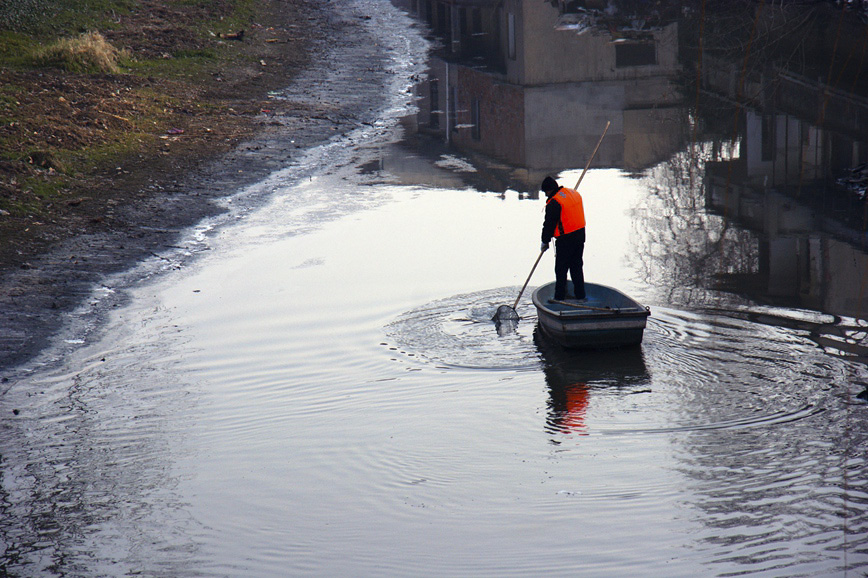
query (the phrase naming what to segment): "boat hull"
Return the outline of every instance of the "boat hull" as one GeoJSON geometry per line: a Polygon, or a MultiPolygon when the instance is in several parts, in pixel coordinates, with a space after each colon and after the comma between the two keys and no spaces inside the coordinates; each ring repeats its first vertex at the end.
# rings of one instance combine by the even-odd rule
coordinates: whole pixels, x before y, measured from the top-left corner
{"type": "MultiPolygon", "coordinates": [[[[532,300],[537,310],[539,326],[545,335],[566,348],[583,349],[596,349],[631,346],[640,344],[643,338],[649,310],[616,289],[592,283],[585,283],[587,300],[582,302],[571,300],[559,302],[551,302],[554,292],[554,282],[540,287],[533,292],[532,300]]],[[[571,283],[567,294],[572,292],[571,283]]]]}

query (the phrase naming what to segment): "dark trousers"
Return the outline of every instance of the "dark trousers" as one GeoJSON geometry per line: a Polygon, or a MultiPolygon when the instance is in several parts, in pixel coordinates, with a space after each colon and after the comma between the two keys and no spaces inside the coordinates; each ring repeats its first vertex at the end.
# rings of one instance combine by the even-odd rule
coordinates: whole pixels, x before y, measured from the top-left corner
{"type": "Polygon", "coordinates": [[[556,280],[554,296],[555,301],[566,299],[567,275],[568,271],[573,282],[577,299],[585,298],[583,267],[583,254],[586,236],[584,227],[579,230],[557,238],[555,244],[555,270],[556,280]]]}

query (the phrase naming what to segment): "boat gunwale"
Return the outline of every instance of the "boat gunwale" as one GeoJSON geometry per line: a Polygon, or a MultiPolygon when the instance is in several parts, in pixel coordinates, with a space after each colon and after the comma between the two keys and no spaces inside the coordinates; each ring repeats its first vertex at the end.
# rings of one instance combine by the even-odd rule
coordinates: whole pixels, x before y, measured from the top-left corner
{"type": "Polygon", "coordinates": [[[544,313],[548,316],[560,319],[582,319],[622,317],[650,317],[650,310],[619,290],[605,285],[597,284],[588,284],[604,289],[621,298],[631,305],[624,307],[604,309],[600,308],[582,308],[579,303],[569,309],[554,309],[546,305],[538,294],[555,283],[549,282],[536,288],[532,294],[532,301],[539,313],[544,313]]]}
{"type": "Polygon", "coordinates": [[[615,288],[593,283],[586,283],[587,293],[591,296],[589,308],[583,309],[577,302],[578,307],[565,309],[570,303],[560,304],[558,309],[550,308],[544,301],[552,292],[553,281],[535,289],[532,294],[532,301],[537,310],[538,324],[542,332],[566,349],[606,349],[632,346],[641,343],[647,319],[650,315],[650,308],[643,306],[633,299],[615,288]],[[624,303],[624,307],[605,309],[590,305],[592,303],[604,305],[608,302],[624,303]]]}

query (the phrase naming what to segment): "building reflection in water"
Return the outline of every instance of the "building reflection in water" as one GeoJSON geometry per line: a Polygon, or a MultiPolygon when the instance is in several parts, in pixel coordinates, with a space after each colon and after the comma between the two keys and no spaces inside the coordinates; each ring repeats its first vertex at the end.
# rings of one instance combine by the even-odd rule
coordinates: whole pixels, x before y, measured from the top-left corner
{"type": "Polygon", "coordinates": [[[417,131],[436,135],[467,154],[479,153],[509,164],[513,169],[516,189],[535,192],[544,174],[585,164],[608,120],[613,124],[595,159],[595,166],[620,167],[635,171],[662,160],[682,146],[682,131],[672,130],[686,116],[675,81],[679,68],[677,58],[677,23],[669,22],[644,30],[625,31],[614,38],[611,32],[588,29],[580,35],[558,6],[537,0],[442,2],[419,0],[413,7],[441,37],[444,47],[432,61],[428,80],[418,87],[419,107],[417,131]]]}
{"type": "Polygon", "coordinates": [[[726,294],[774,305],[804,307],[856,318],[868,315],[868,259],[865,255],[868,171],[868,74],[864,74],[868,38],[863,12],[830,3],[790,4],[764,10],[755,2],[710,3],[604,1],[566,2],[531,0],[409,0],[408,9],[430,25],[441,46],[431,61],[428,78],[417,87],[419,109],[410,130],[435,137],[484,168],[474,179],[489,179],[487,191],[511,188],[534,198],[543,175],[584,166],[607,120],[612,124],[593,165],[619,169],[646,181],[654,199],[645,207],[637,207],[636,252],[648,285],[659,288],[661,302],[702,307],[726,294]]]}
{"type": "MultiPolygon", "coordinates": [[[[755,22],[753,36],[758,53],[749,61],[741,50],[706,52],[700,65],[696,57],[685,63],[699,78],[696,107],[702,113],[700,134],[707,143],[734,143],[731,154],[707,156],[700,174],[706,209],[756,236],[753,248],[742,244],[727,268],[716,271],[716,288],[744,294],[759,302],[815,309],[837,315],[860,318],[868,316],[868,257],[865,252],[867,174],[861,175],[868,157],[868,80],[863,74],[868,28],[855,12],[823,6],[806,11],[803,7],[789,6],[763,13],[748,13],[755,22]]],[[[720,47],[724,28],[720,24],[707,42],[720,47]]],[[[682,44],[698,43],[698,37],[689,36],[682,44]]]]}

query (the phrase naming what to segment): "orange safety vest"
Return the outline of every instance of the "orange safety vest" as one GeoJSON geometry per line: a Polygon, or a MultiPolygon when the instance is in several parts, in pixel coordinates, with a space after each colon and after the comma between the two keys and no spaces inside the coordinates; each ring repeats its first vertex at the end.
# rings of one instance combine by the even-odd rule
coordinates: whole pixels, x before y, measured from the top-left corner
{"type": "Polygon", "coordinates": [[[568,234],[583,229],[586,225],[582,197],[577,191],[563,187],[560,187],[558,191],[551,197],[547,201],[546,205],[556,199],[561,206],[561,216],[554,233],[555,237],[568,234]]]}

